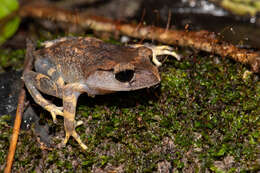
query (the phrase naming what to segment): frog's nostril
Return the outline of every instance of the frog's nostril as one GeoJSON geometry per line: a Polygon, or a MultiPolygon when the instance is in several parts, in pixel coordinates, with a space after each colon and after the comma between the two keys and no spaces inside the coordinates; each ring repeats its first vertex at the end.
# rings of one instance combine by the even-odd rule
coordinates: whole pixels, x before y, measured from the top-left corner
{"type": "Polygon", "coordinates": [[[121,71],[115,74],[115,77],[118,81],[123,82],[130,82],[134,76],[134,71],[132,70],[123,70],[125,71],[121,71]]]}

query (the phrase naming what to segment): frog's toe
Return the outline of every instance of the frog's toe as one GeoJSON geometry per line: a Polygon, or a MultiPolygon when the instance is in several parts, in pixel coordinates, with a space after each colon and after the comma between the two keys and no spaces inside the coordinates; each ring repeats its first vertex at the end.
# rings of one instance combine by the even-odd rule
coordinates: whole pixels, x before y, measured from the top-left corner
{"type": "Polygon", "coordinates": [[[87,146],[81,141],[80,136],[76,133],[75,129],[72,133],[72,135],[74,138],[85,151],[87,148],[87,146]]]}
{"type": "Polygon", "coordinates": [[[52,110],[51,113],[53,120],[54,123],[58,123],[57,122],[56,116],[58,115],[63,116],[63,110],[62,112],[63,108],[64,107],[56,107],[56,109],[52,110]]]}
{"type": "Polygon", "coordinates": [[[57,121],[56,116],[58,115],[63,116],[63,107],[58,107],[52,104],[50,104],[48,105],[44,108],[50,112],[53,119],[53,122],[56,123],[57,121]]]}
{"type": "Polygon", "coordinates": [[[156,56],[161,55],[170,55],[174,57],[178,60],[182,59],[181,58],[181,56],[174,51],[172,47],[165,45],[161,45],[163,46],[152,46],[150,47],[153,52],[153,62],[158,66],[162,65],[161,64],[157,59],[156,56]]]}
{"type": "Polygon", "coordinates": [[[87,149],[87,146],[81,141],[80,136],[76,133],[75,128],[77,126],[83,124],[83,121],[80,121],[76,122],[73,120],[69,120],[66,118],[64,118],[65,134],[66,132],[65,138],[63,142],[63,143],[65,146],[68,141],[71,135],[77,142],[78,142],[81,147],[85,150],[87,149]]]}
{"type": "Polygon", "coordinates": [[[63,143],[64,147],[67,143],[71,135],[72,136],[74,137],[74,138],[85,151],[87,148],[87,146],[81,141],[80,137],[76,132],[74,129],[72,132],[66,131],[65,139],[64,139],[63,143]]]}
{"type": "Polygon", "coordinates": [[[76,123],[76,127],[77,127],[83,124],[83,121],[79,120],[81,121],[77,121],[76,123]]]}
{"type": "Polygon", "coordinates": [[[162,63],[157,59],[156,55],[153,55],[153,56],[152,60],[154,64],[158,67],[162,65],[162,63]]]}
{"type": "Polygon", "coordinates": [[[56,105],[55,109],[55,113],[58,115],[63,116],[63,107],[57,107],[56,105]]]}
{"type": "Polygon", "coordinates": [[[54,123],[57,124],[57,120],[56,115],[54,112],[50,112],[54,123]]]}

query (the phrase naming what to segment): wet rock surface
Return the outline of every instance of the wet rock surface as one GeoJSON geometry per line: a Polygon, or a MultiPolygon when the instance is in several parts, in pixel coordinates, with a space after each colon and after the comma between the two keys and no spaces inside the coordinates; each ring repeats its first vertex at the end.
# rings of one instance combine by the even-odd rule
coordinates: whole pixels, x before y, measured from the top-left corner
{"type": "Polygon", "coordinates": [[[0,116],[2,115],[9,114],[14,115],[16,111],[17,104],[19,92],[21,88],[22,82],[20,78],[21,78],[21,72],[13,71],[9,72],[8,72],[0,74],[0,97],[1,101],[0,106],[0,116]]]}

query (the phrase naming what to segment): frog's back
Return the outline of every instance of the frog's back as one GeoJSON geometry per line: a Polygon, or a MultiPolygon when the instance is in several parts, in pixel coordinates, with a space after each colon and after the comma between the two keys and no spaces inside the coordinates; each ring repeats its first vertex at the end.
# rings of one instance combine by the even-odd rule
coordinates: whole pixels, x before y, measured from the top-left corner
{"type": "Polygon", "coordinates": [[[38,57],[45,58],[49,59],[56,67],[56,68],[61,74],[66,82],[73,82],[86,79],[91,73],[98,69],[111,70],[117,63],[126,62],[130,62],[133,58],[137,56],[135,49],[129,47],[121,46],[110,44],[94,38],[88,37],[71,37],[63,41],[56,42],[49,46],[45,48],[41,49],[37,51],[38,57]]]}
{"type": "Polygon", "coordinates": [[[85,37],[87,38],[79,37],[69,37],[69,38],[65,40],[61,39],[60,41],[53,41],[51,44],[44,48],[37,51],[37,54],[41,57],[47,58],[51,60],[54,63],[59,63],[68,61],[69,64],[71,60],[77,61],[82,60],[82,57],[91,57],[87,55],[85,55],[93,49],[100,47],[100,44],[104,43],[100,40],[93,38],[85,37]]]}

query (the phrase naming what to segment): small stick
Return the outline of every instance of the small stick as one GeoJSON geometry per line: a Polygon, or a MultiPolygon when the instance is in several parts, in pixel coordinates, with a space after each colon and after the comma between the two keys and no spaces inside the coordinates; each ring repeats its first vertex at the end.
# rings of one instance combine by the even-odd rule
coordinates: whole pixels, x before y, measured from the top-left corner
{"type": "Polygon", "coordinates": [[[168,15],[168,16],[166,28],[165,32],[167,32],[169,30],[171,22],[171,14],[172,14],[170,9],[169,8],[168,15]]]}
{"type": "MultiPolygon", "coordinates": [[[[22,85],[21,90],[19,95],[17,108],[13,131],[8,153],[6,166],[4,172],[5,173],[10,173],[11,171],[12,163],[13,161],[16,148],[21,123],[24,110],[24,106],[26,93],[24,87],[24,82],[22,82],[22,85]]],[[[27,40],[27,44],[26,57],[24,63],[23,74],[28,71],[32,69],[32,64],[33,58],[32,53],[34,49],[34,45],[31,40],[27,40]]]]}

